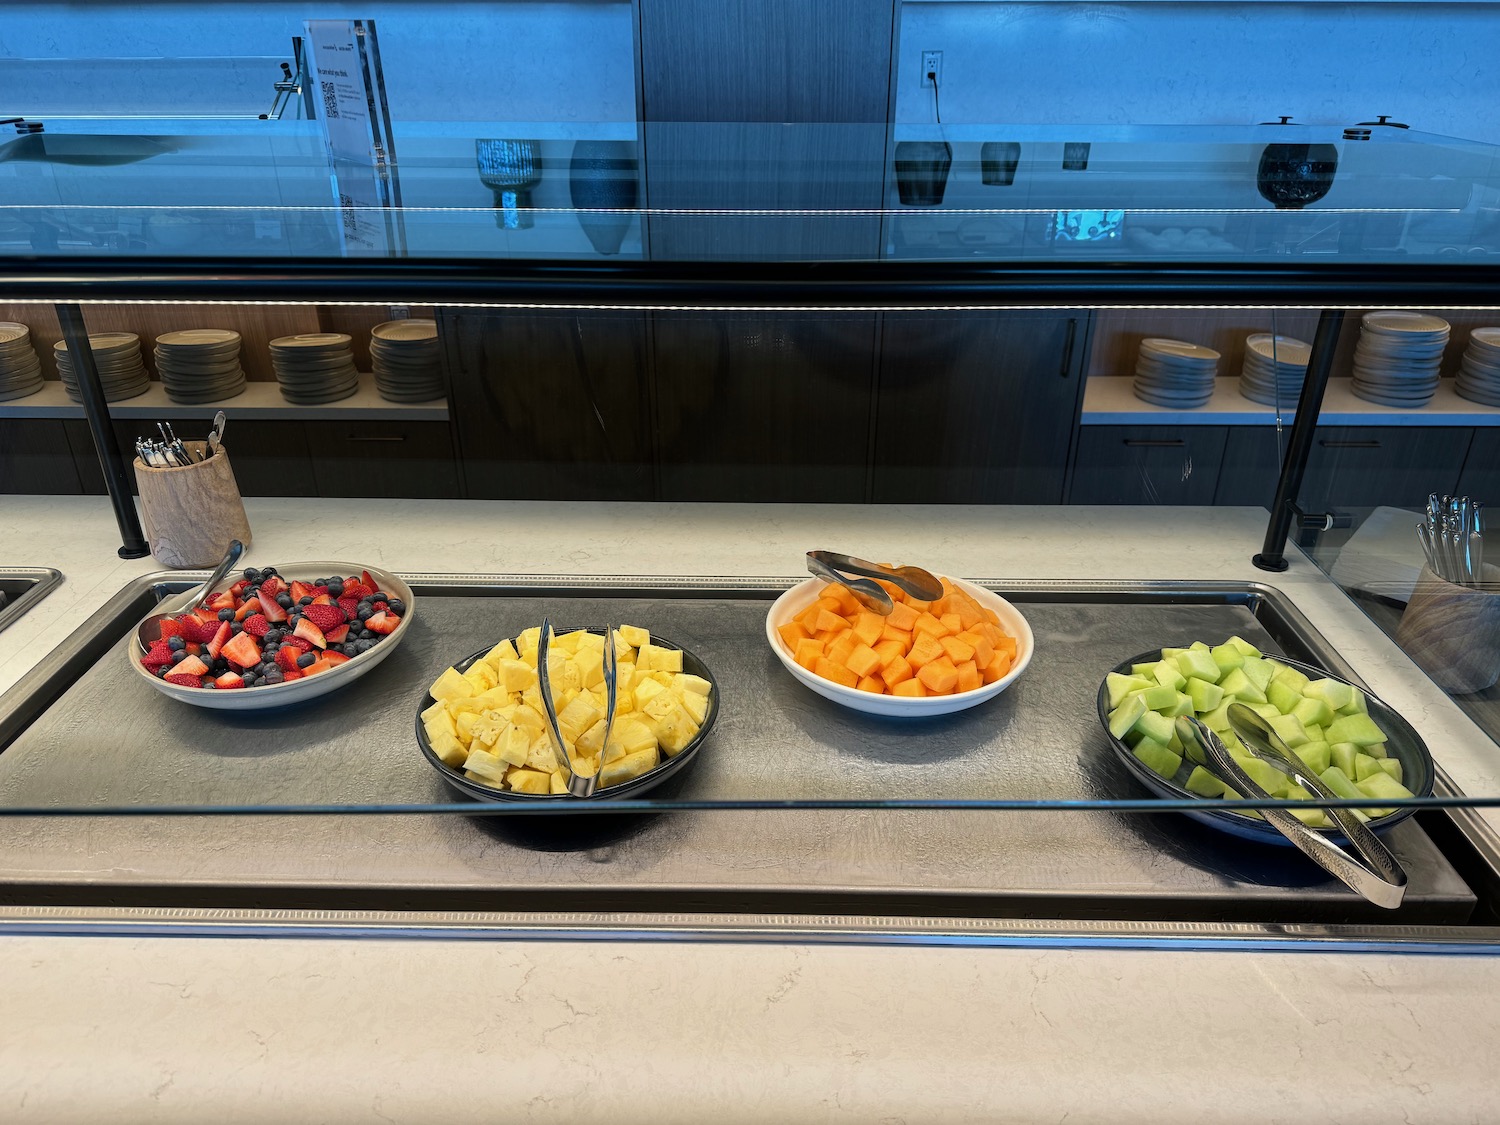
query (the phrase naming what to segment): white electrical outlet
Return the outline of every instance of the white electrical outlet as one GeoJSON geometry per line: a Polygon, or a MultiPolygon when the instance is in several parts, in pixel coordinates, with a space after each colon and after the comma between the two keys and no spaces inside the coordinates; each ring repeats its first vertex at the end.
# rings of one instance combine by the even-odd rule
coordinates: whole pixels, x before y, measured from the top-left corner
{"type": "Polygon", "coordinates": [[[935,50],[922,51],[921,87],[940,86],[942,79],[942,62],[943,52],[935,50]]]}

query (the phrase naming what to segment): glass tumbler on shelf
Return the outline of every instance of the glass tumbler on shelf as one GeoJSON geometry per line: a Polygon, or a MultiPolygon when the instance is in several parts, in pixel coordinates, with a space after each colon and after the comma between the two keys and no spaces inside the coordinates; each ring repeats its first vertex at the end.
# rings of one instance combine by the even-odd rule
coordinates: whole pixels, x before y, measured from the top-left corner
{"type": "Polygon", "coordinates": [[[476,160],[481,180],[494,194],[497,226],[506,230],[529,228],[533,226],[531,192],[541,180],[540,144],[533,140],[476,139],[476,160]]]}

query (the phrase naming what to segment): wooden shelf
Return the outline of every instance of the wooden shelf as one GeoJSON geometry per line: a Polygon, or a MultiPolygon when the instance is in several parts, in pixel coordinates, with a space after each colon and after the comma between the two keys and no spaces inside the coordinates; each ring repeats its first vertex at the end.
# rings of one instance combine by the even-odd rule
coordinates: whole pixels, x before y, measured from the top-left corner
{"type": "MultiPolygon", "coordinates": [[[[1274,426],[1276,418],[1274,409],[1241,396],[1238,377],[1218,377],[1213,396],[1205,406],[1194,409],[1177,409],[1154,406],[1133,396],[1133,379],[1127,376],[1099,376],[1088,378],[1081,418],[1082,425],[1139,425],[1274,426]]],[[[1423,427],[1428,426],[1479,427],[1500,426],[1500,409],[1473,402],[1456,395],[1453,379],[1442,379],[1433,400],[1421,408],[1392,408],[1365,401],[1353,395],[1350,378],[1330,378],[1319,419],[1322,425],[1423,427]]],[[[1284,425],[1296,416],[1291,406],[1281,414],[1284,425]]]]}
{"type": "MultiPolygon", "coordinates": [[[[150,389],[138,397],[109,404],[110,416],[117,419],[176,417],[212,419],[217,410],[224,409],[231,419],[254,420],[294,419],[301,421],[329,420],[446,421],[450,415],[446,398],[413,404],[387,402],[376,393],[373,374],[361,373],[359,390],[349,398],[321,405],[294,405],[283,400],[277,382],[248,381],[242,394],[218,402],[190,405],[171,402],[160,382],[152,381],[150,389]]],[[[49,380],[41,391],[22,399],[0,403],[0,418],[84,418],[83,407],[69,399],[60,380],[49,380]]]]}

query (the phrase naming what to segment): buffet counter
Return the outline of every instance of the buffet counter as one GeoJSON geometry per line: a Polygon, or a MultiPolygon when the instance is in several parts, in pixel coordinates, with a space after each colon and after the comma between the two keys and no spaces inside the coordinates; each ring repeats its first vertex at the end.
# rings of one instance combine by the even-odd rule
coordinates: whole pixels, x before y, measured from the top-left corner
{"type": "MultiPolygon", "coordinates": [[[[126,936],[14,935],[1,937],[0,1114],[12,1121],[131,1120],[523,1120],[696,1122],[704,1120],[1191,1122],[1292,1119],[1481,1121],[1490,1110],[1500,1013],[1484,999],[1500,982],[1500,958],[1453,955],[1103,947],[1037,938],[999,947],[714,941],[529,940],[311,936],[186,938],[135,931],[126,936]]],[[[307,558],[350,559],[401,572],[574,576],[800,576],[803,551],[816,546],[911,562],[974,579],[1252,581],[1278,588],[1369,685],[1416,726],[1453,782],[1468,794],[1500,793],[1500,751],[1301,555],[1279,576],[1252,567],[1267,517],[1258,509],[863,507],[516,503],[247,499],[255,540],[246,562],[263,566],[307,558]]],[[[66,581],[0,635],[0,690],[8,689],[133,578],[162,569],[154,560],[119,561],[113,521],[104,498],[0,498],[0,565],[58,568],[66,581]]]]}

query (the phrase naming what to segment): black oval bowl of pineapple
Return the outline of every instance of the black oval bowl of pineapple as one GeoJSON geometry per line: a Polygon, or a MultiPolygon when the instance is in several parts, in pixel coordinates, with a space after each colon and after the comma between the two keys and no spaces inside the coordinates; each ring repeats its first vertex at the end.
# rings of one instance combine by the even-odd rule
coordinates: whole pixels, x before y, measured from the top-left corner
{"type": "MultiPolygon", "coordinates": [[[[680,742],[656,743],[661,748],[655,764],[641,773],[613,784],[607,779],[591,799],[604,800],[637,797],[681,772],[691,764],[715,724],[719,709],[719,686],[711,670],[694,653],[666,638],[647,634],[649,645],[664,652],[686,677],[698,681],[698,690],[705,690],[702,717],[692,716],[693,728],[684,732],[680,742]]],[[[577,800],[565,792],[524,792],[511,789],[497,776],[488,778],[465,768],[466,763],[444,760],[445,746],[435,744],[434,733],[425,719],[439,708],[431,689],[418,704],[416,723],[417,742],[424,756],[449,784],[470,796],[486,801],[561,802],[577,800]]],[[[471,654],[448,669],[462,676],[481,663],[502,654],[507,643],[515,653],[513,641],[503,641],[492,648],[471,654]]],[[[560,631],[553,644],[584,632],[602,638],[603,626],[590,626],[570,631],[560,631]]],[[[611,738],[622,733],[617,726],[611,738]]]]}
{"type": "MultiPolygon", "coordinates": [[[[1277,797],[1303,794],[1286,776],[1265,763],[1241,755],[1224,712],[1229,702],[1239,701],[1261,714],[1325,784],[1351,799],[1393,800],[1432,794],[1436,773],[1430,752],[1410,724],[1380,699],[1321,668],[1281,656],[1265,656],[1237,636],[1212,649],[1200,641],[1185,649],[1152,650],[1119,664],[1107,674],[1098,692],[1098,716],[1120,761],[1151,791],[1166,798],[1240,798],[1200,761],[1197,746],[1186,752],[1172,730],[1175,715],[1193,714],[1216,732],[1261,786],[1277,797]]],[[[1289,844],[1283,835],[1257,815],[1227,808],[1185,812],[1198,821],[1245,838],[1276,844],[1289,844]]],[[[1337,841],[1344,838],[1321,809],[1294,810],[1315,831],[1337,841]]],[[[1370,819],[1370,828],[1382,833],[1415,811],[1406,805],[1370,819]]]]}

